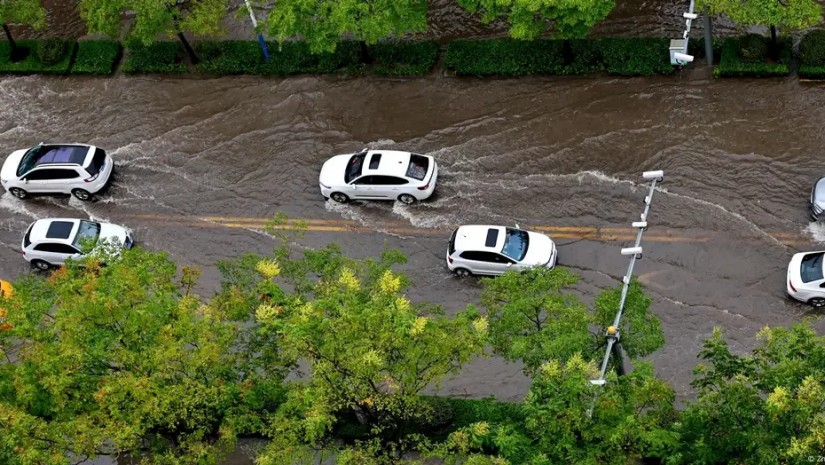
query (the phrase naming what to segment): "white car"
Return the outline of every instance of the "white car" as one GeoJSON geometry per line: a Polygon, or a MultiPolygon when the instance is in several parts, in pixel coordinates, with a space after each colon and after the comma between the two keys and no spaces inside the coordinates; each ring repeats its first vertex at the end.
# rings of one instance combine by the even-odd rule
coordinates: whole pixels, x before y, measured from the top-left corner
{"type": "Polygon", "coordinates": [[[102,241],[127,249],[133,247],[133,240],[129,232],[124,228],[114,224],[77,219],[60,218],[39,219],[30,225],[22,241],[22,253],[25,259],[41,270],[47,270],[53,266],[61,265],[69,258],[76,260],[83,257],[82,249],[87,243],[95,245],[90,253],[95,253],[102,241]]]}
{"type": "Polygon", "coordinates": [[[82,144],[51,144],[45,145],[41,143],[27,150],[25,149],[15,151],[7,157],[0,171],[0,181],[5,189],[16,197],[23,199],[32,194],[71,194],[83,201],[90,200],[107,185],[111,177],[114,164],[111,158],[104,150],[94,146],[82,144]]]}
{"type": "Polygon", "coordinates": [[[385,150],[365,150],[357,153],[338,155],[326,161],[321,170],[319,178],[320,189],[325,198],[330,198],[341,203],[345,203],[352,199],[377,200],[398,200],[406,204],[411,204],[429,198],[435,190],[439,170],[433,157],[400,151],[385,150]]]}
{"type": "Polygon", "coordinates": [[[483,225],[465,225],[458,228],[453,232],[449,242],[446,258],[448,269],[457,275],[463,277],[471,274],[486,275],[500,275],[511,269],[522,270],[536,266],[554,267],[557,260],[557,250],[553,241],[547,235],[511,227],[483,225]]]}
{"type": "Polygon", "coordinates": [[[795,299],[812,305],[815,307],[821,307],[825,306],[825,276],[823,266],[825,266],[825,251],[797,253],[792,257],[788,267],[786,288],[789,296],[795,299]]]}

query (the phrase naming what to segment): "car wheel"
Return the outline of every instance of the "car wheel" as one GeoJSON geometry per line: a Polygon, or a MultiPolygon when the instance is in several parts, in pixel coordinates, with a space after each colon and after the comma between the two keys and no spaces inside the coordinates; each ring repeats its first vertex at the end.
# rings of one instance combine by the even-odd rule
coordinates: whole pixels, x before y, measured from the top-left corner
{"type": "Polygon", "coordinates": [[[814,307],[818,307],[817,308],[825,306],[825,298],[813,298],[808,301],[808,303],[814,307]]]}
{"type": "Polygon", "coordinates": [[[92,196],[92,194],[87,191],[83,189],[76,189],[72,191],[72,193],[76,198],[82,201],[87,201],[91,200],[92,196]]]}
{"type": "Polygon", "coordinates": [[[52,267],[49,263],[42,260],[32,260],[31,264],[37,268],[44,271],[48,270],[52,267]]]}
{"type": "Polygon", "coordinates": [[[470,277],[472,273],[468,270],[464,268],[456,268],[453,272],[454,272],[454,274],[460,278],[470,277]]]}
{"type": "Polygon", "coordinates": [[[409,194],[403,194],[398,197],[398,200],[407,205],[409,205],[414,204],[417,200],[415,197],[409,194]]]}
{"type": "Polygon", "coordinates": [[[346,203],[350,201],[349,197],[345,194],[339,192],[335,192],[331,194],[331,198],[335,201],[339,203],[346,203]]]}
{"type": "Polygon", "coordinates": [[[10,191],[11,194],[20,199],[25,199],[28,195],[27,191],[24,190],[19,188],[11,188],[10,191]]]}

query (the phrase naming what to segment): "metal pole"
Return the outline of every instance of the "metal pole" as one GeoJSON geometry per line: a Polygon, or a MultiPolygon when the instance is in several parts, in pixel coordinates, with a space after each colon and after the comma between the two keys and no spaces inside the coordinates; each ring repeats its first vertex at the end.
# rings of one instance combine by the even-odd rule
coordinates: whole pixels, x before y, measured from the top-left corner
{"type": "Polygon", "coordinates": [[[709,66],[713,66],[713,55],[712,32],[712,21],[707,11],[705,11],[703,17],[704,15],[704,39],[705,43],[706,65],[709,66]]]}
{"type": "Polygon", "coordinates": [[[257,34],[258,41],[262,49],[264,55],[265,61],[269,61],[270,57],[268,51],[263,35],[258,31],[258,24],[255,17],[254,13],[249,0],[244,0],[246,7],[247,8],[254,28],[257,34]]]}

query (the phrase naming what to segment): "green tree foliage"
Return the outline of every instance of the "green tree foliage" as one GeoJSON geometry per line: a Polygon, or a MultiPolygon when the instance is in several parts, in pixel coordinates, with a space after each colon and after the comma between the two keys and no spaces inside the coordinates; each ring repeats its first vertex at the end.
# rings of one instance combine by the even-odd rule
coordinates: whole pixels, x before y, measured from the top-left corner
{"type": "Polygon", "coordinates": [[[693,385],[699,389],[699,399],[682,414],[683,449],[681,455],[673,456],[670,463],[714,464],[721,463],[747,463],[756,465],[805,463],[811,457],[821,456],[825,446],[825,338],[817,336],[808,323],[799,323],[790,328],[764,328],[757,336],[762,345],[748,355],[733,355],[719,328],[705,344],[700,356],[711,365],[698,365],[693,385]]]}
{"type": "Polygon", "coordinates": [[[725,15],[742,27],[761,25],[771,26],[773,39],[775,44],[775,27],[788,31],[806,29],[819,23],[822,19],[822,6],[815,0],[697,0],[696,5],[697,9],[703,9],[712,15],[725,15]]]}
{"type": "Polygon", "coordinates": [[[248,295],[257,299],[255,314],[262,331],[278,341],[280,357],[293,365],[300,360],[308,364],[307,380],[290,382],[288,399],[277,414],[270,432],[273,442],[260,457],[259,464],[294,464],[296,460],[317,458],[313,451],[324,450],[334,454],[338,463],[392,463],[406,451],[424,445],[420,432],[438,413],[420,395],[425,387],[436,385],[482,352],[487,340],[487,321],[471,308],[447,318],[437,306],[413,304],[403,294],[408,279],[390,270],[392,266],[405,260],[400,253],[387,251],[377,260],[354,260],[344,257],[336,246],[307,251],[301,259],[288,258],[281,248],[277,259],[263,259],[254,264],[259,279],[253,285],[239,263],[223,268],[232,272],[234,284],[224,291],[239,294],[234,301],[248,307],[248,295]],[[352,446],[333,442],[333,430],[344,427],[354,428],[358,439],[352,446]]]}
{"type": "Polygon", "coordinates": [[[234,441],[236,432],[261,398],[262,387],[254,384],[254,377],[240,366],[234,350],[237,328],[221,311],[204,304],[190,292],[199,273],[184,267],[180,281],[176,265],[164,254],[130,250],[103,268],[91,258],[82,263],[70,263],[45,279],[27,276],[15,283],[14,297],[2,303],[12,328],[0,334],[0,347],[6,359],[0,363],[0,456],[10,465],[59,464],[70,462],[67,451],[78,457],[108,454],[131,453],[153,464],[214,464],[234,441]]]}
{"type": "Polygon", "coordinates": [[[615,4],[614,0],[458,0],[458,3],[472,13],[481,12],[483,22],[490,22],[504,16],[510,26],[510,36],[517,39],[534,39],[550,29],[556,38],[582,38],[597,23],[603,20],[612,10],[615,4]]]}
{"type": "MultiPolygon", "coordinates": [[[[567,290],[578,281],[578,277],[560,266],[550,269],[535,267],[523,272],[509,272],[500,277],[483,279],[482,306],[488,311],[491,342],[496,353],[510,360],[523,360],[528,373],[536,370],[545,362],[553,359],[566,360],[575,354],[580,354],[587,360],[601,360],[604,348],[604,334],[608,326],[612,325],[619,303],[621,287],[606,290],[597,297],[594,312],[590,312],[582,302],[567,290]]],[[[651,354],[665,344],[659,319],[649,311],[651,299],[645,295],[642,286],[634,279],[629,287],[620,329],[623,347],[629,357],[634,359],[651,354]]]]}
{"type": "Polygon", "coordinates": [[[41,0],[0,0],[0,23],[7,24],[24,24],[29,25],[37,29],[42,28],[45,24],[45,10],[41,5],[41,0]]]}
{"type": "Polygon", "coordinates": [[[381,39],[413,32],[425,31],[427,27],[427,0],[278,0],[269,12],[264,22],[269,33],[280,41],[295,38],[306,40],[313,53],[328,52],[334,51],[337,43],[341,38],[349,35],[368,44],[374,44],[381,39]]]}

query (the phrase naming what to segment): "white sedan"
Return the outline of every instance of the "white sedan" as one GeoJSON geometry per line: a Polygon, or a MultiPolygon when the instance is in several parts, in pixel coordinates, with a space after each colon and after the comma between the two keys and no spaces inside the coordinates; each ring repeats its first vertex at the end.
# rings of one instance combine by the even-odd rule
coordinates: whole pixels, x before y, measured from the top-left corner
{"type": "Polygon", "coordinates": [[[825,251],[818,251],[816,252],[807,252],[794,254],[789,264],[787,274],[787,281],[786,285],[788,295],[795,299],[809,304],[815,307],[821,307],[825,306],[825,276],[823,267],[825,264],[825,251]]]}
{"type": "Polygon", "coordinates": [[[457,275],[463,277],[471,274],[488,275],[500,275],[511,269],[522,270],[536,266],[554,267],[557,261],[557,250],[553,240],[543,234],[520,229],[501,226],[477,225],[464,225],[454,231],[448,244],[446,259],[448,269],[457,275]]]}
{"type": "Polygon", "coordinates": [[[325,198],[330,198],[341,203],[345,203],[352,199],[375,200],[398,200],[408,205],[429,198],[435,189],[439,170],[433,157],[400,151],[386,150],[365,150],[357,153],[338,155],[327,160],[322,167],[319,178],[321,192],[325,198]]]}
{"type": "Polygon", "coordinates": [[[78,260],[84,256],[85,247],[92,246],[91,254],[100,249],[101,241],[106,242],[116,247],[114,251],[117,255],[120,248],[130,249],[133,245],[133,239],[127,230],[120,226],[112,224],[87,220],[62,218],[39,219],[30,225],[23,238],[21,252],[26,260],[36,267],[42,270],[47,270],[53,266],[61,265],[68,259],[78,260]]]}

